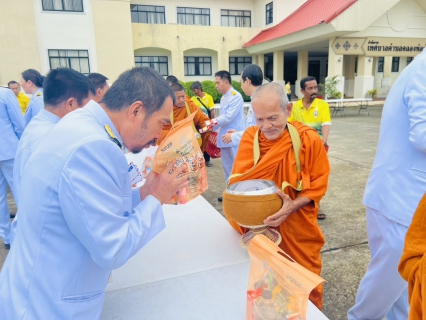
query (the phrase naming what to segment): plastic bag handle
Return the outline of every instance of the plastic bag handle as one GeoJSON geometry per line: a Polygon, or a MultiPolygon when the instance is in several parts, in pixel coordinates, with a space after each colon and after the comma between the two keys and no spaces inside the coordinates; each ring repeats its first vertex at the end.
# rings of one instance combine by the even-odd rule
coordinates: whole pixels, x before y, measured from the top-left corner
{"type": "Polygon", "coordinates": [[[277,253],[286,258],[290,261],[296,263],[297,263],[293,258],[283,251],[278,251],[277,253]]]}

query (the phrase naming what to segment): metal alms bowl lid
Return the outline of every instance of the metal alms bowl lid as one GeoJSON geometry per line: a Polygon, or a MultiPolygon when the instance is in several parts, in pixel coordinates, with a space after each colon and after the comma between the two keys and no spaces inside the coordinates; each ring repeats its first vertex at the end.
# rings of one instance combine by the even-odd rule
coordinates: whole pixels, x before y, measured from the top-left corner
{"type": "Polygon", "coordinates": [[[252,180],[247,180],[235,183],[227,187],[225,191],[226,193],[236,195],[248,195],[246,196],[255,195],[259,195],[276,194],[278,190],[277,185],[273,181],[257,179],[252,180]]]}

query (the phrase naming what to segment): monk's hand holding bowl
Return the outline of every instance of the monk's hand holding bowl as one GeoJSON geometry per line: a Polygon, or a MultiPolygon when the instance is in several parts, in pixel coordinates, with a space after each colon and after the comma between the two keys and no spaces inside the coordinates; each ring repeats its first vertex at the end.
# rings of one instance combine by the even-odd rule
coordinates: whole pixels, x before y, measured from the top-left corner
{"type": "Polygon", "coordinates": [[[277,227],[292,213],[296,210],[294,202],[287,194],[285,194],[280,190],[278,190],[277,194],[281,197],[283,201],[283,205],[280,210],[276,213],[268,217],[264,220],[264,223],[269,226],[276,227],[277,227]]]}
{"type": "Polygon", "coordinates": [[[227,144],[231,142],[232,142],[232,133],[236,132],[236,130],[232,129],[230,130],[228,130],[226,134],[222,136],[222,141],[227,144]]]}

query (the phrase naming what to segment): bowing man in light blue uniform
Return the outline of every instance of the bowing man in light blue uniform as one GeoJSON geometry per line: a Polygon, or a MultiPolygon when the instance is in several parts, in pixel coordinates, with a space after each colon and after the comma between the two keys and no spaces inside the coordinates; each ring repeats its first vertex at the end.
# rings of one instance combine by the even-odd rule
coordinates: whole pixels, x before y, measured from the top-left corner
{"type": "MultiPolygon", "coordinates": [[[[262,85],[263,81],[263,73],[260,67],[254,64],[250,64],[245,67],[241,75],[241,87],[244,92],[247,96],[251,97],[257,88],[262,85]]],[[[243,134],[245,130],[241,131],[237,131],[233,129],[227,132],[222,138],[223,142],[231,146],[239,146],[240,141],[243,134]]],[[[250,106],[246,118],[245,125],[245,129],[252,126],[256,126],[256,122],[253,111],[251,105],[250,106]]]]}
{"type": "Polygon", "coordinates": [[[44,107],[43,94],[43,88],[44,77],[37,71],[33,69],[28,69],[22,73],[20,83],[22,87],[26,94],[30,94],[32,95],[31,99],[24,116],[27,125],[35,115],[36,116],[44,107]]]}
{"type": "Polygon", "coordinates": [[[407,283],[400,275],[398,271],[398,266],[404,247],[405,237],[415,211],[426,190],[426,50],[422,51],[400,74],[389,93],[383,109],[376,155],[370,175],[366,185],[363,202],[366,207],[367,234],[371,255],[371,259],[367,271],[360,284],[357,292],[355,306],[348,311],[348,319],[352,320],[365,319],[376,319],[399,320],[407,319],[409,309],[407,283]]]}
{"type": "MultiPolygon", "coordinates": [[[[13,172],[14,196],[19,211],[19,188],[22,175],[25,174],[25,167],[34,149],[37,145],[40,139],[63,117],[70,112],[82,107],[88,103],[95,94],[95,88],[92,82],[84,75],[70,68],[58,68],[50,71],[44,82],[44,96],[43,94],[45,108],[38,113],[27,126],[19,142],[16,154],[13,172]]],[[[12,223],[10,239],[12,244],[18,221],[17,215],[12,223]]]]}
{"type": "Polygon", "coordinates": [[[154,69],[146,68],[132,68],[120,76],[99,104],[92,100],[86,106],[68,114],[49,130],[40,140],[28,161],[21,179],[19,202],[19,224],[13,245],[0,274],[0,319],[99,319],[102,309],[105,289],[112,269],[118,268],[124,264],[166,226],[161,205],[179,190],[188,186],[188,175],[182,175],[185,166],[173,170],[174,162],[169,163],[159,174],[149,173],[145,186],[132,190],[126,158],[122,151],[123,146],[136,153],[156,142],[161,135],[163,125],[169,121],[174,102],[174,94],[167,82],[154,69]]]}
{"type": "Polygon", "coordinates": [[[225,179],[226,181],[231,173],[234,160],[238,148],[238,144],[234,145],[230,145],[223,142],[222,137],[229,130],[233,129],[237,131],[241,131],[245,130],[244,111],[244,102],[241,94],[232,87],[230,74],[226,71],[218,71],[215,75],[216,88],[222,95],[220,103],[220,116],[216,118],[218,124],[214,126],[214,130],[218,130],[217,146],[221,149],[221,159],[224,171],[225,179]]]}
{"type": "Polygon", "coordinates": [[[0,86],[0,126],[1,130],[0,139],[0,237],[3,241],[6,249],[10,249],[10,214],[7,202],[7,184],[9,184],[11,190],[14,192],[13,179],[13,172],[14,160],[18,144],[24,130],[25,124],[19,104],[14,94],[10,89],[2,88],[0,86]]]}

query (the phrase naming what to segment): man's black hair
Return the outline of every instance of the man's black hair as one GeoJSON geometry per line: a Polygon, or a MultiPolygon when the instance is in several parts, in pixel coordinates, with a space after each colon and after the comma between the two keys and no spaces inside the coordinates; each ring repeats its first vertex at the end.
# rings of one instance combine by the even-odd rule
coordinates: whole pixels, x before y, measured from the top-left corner
{"type": "Polygon", "coordinates": [[[14,80],[10,81],[9,81],[7,86],[9,87],[11,84],[18,84],[19,86],[18,82],[14,81],[14,80]]]}
{"type": "Polygon", "coordinates": [[[170,84],[168,85],[178,84],[179,82],[178,78],[172,75],[169,75],[171,76],[166,77],[166,81],[170,84]]]}
{"type": "Polygon", "coordinates": [[[262,85],[263,81],[263,73],[260,67],[254,64],[249,64],[244,68],[242,73],[241,76],[244,82],[245,82],[248,77],[251,81],[252,85],[257,87],[258,86],[262,85]]]}
{"type": "Polygon", "coordinates": [[[129,107],[137,101],[141,101],[148,117],[161,108],[168,97],[172,98],[174,105],[175,103],[175,96],[170,86],[158,72],[149,67],[137,67],[123,72],[106,93],[100,103],[103,103],[107,109],[117,112],[129,107]]]}
{"type": "Polygon", "coordinates": [[[309,81],[314,81],[312,80],[316,81],[316,78],[312,76],[308,76],[303,78],[302,78],[300,82],[300,86],[302,90],[305,90],[305,83],[309,81]]]}
{"type": "Polygon", "coordinates": [[[107,86],[107,80],[109,80],[108,78],[103,75],[99,73],[92,73],[87,76],[90,81],[92,82],[95,87],[96,91],[98,89],[102,89],[106,84],[107,86]]]}
{"type": "Polygon", "coordinates": [[[46,77],[43,84],[43,97],[45,105],[55,107],[62,103],[70,98],[76,98],[78,105],[81,105],[83,100],[87,98],[90,92],[95,95],[95,88],[91,81],[84,75],[70,68],[57,68],[50,71],[46,77]]]}
{"type": "Polygon", "coordinates": [[[231,76],[229,72],[224,70],[220,70],[222,71],[219,71],[215,73],[215,77],[219,77],[222,80],[226,80],[230,83],[228,84],[232,84],[231,80],[231,76]]]}
{"type": "Polygon", "coordinates": [[[192,90],[196,89],[200,89],[202,92],[203,90],[201,83],[199,81],[195,81],[195,83],[194,81],[190,88],[192,90]]]}
{"type": "Polygon", "coordinates": [[[175,92],[183,91],[186,89],[179,83],[171,85],[171,89],[175,92]]]}
{"type": "Polygon", "coordinates": [[[30,81],[36,86],[39,88],[43,87],[43,84],[45,77],[40,74],[37,70],[32,69],[28,69],[21,73],[23,79],[26,81],[30,81]]]}

